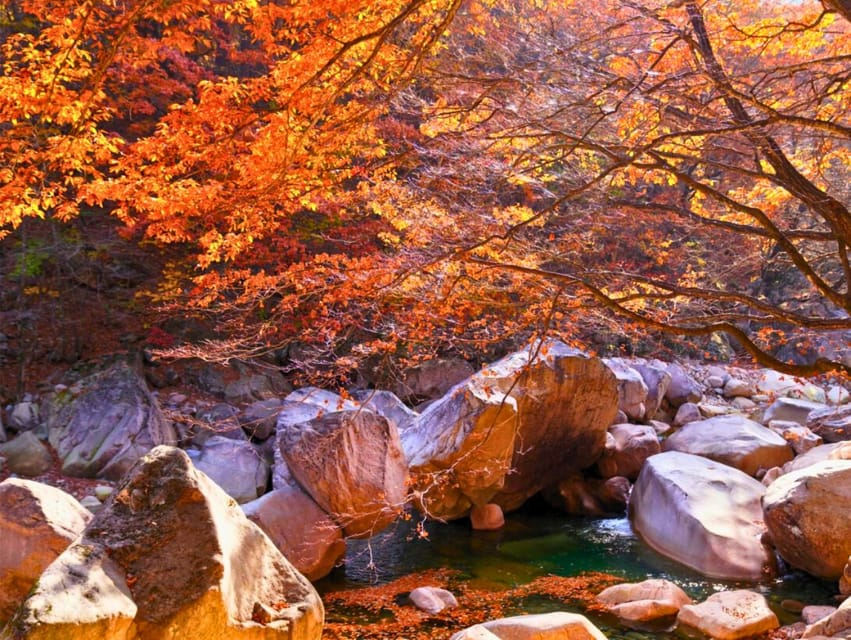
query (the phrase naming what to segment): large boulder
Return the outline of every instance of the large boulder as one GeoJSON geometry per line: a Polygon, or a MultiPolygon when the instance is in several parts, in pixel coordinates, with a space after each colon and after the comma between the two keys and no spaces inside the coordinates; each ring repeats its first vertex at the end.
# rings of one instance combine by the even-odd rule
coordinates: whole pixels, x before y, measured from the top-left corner
{"type": "Polygon", "coordinates": [[[58,489],[29,480],[10,478],[0,483],[0,578],[0,621],[8,619],[47,566],[52,562],[80,535],[92,516],[74,497],[58,489]]]}
{"type": "Polygon", "coordinates": [[[648,544],[660,553],[676,560],[709,577],[733,580],[759,580],[777,571],[774,556],[760,541],[765,529],[760,501],[765,490],[762,484],[739,470],[692,454],[670,451],[653,456],[647,460],[634,486],[630,497],[629,508],[634,528],[648,544]]]}
{"type": "Polygon", "coordinates": [[[251,443],[246,440],[237,440],[222,436],[212,436],[205,442],[195,463],[196,467],[218,484],[223,490],[240,503],[248,502],[257,498],[266,491],[269,475],[269,467],[251,443]]]}
{"type": "Polygon", "coordinates": [[[606,640],[606,636],[584,616],[580,614],[557,611],[543,614],[522,615],[494,620],[468,628],[452,636],[451,640],[488,640],[495,638],[502,640],[606,640]]]}
{"type": "Polygon", "coordinates": [[[658,619],[677,615],[681,607],[692,603],[691,598],[678,586],[672,582],[662,579],[649,579],[638,583],[626,583],[612,586],[605,589],[597,596],[597,601],[618,618],[631,622],[647,622],[658,619]]]}
{"type": "Polygon", "coordinates": [[[783,437],[769,429],[740,415],[720,416],[686,424],[663,442],[664,451],[678,451],[702,456],[734,467],[754,477],[761,470],[765,471],[774,467],[781,466],[793,458],[793,450],[783,437]]]}
{"type": "Polygon", "coordinates": [[[204,638],[259,640],[319,640],[324,612],[319,596],[304,576],[297,572],[263,532],[245,517],[238,505],[202,473],[194,469],[186,453],[171,447],[157,447],[135,465],[87,528],[84,534],[50,565],[11,623],[15,639],[62,639],[185,640],[204,638]]]}
{"type": "Polygon", "coordinates": [[[305,387],[294,391],[287,396],[281,404],[277,415],[276,428],[276,438],[273,452],[274,462],[272,473],[272,485],[274,489],[280,489],[296,483],[282,455],[283,438],[288,429],[299,426],[311,420],[331,412],[347,410],[356,410],[362,407],[360,403],[343,397],[333,392],[313,387],[305,387]]]}
{"type": "Polygon", "coordinates": [[[767,488],[763,501],[765,522],[774,544],[783,559],[791,565],[816,576],[828,579],[840,579],[851,551],[851,512],[847,509],[851,501],[851,460],[827,460],[781,476],[767,488]]]}
{"type": "Polygon", "coordinates": [[[177,437],[171,424],[162,413],[157,402],[138,373],[125,363],[119,363],[86,379],[82,385],[83,392],[75,398],[68,391],[54,392],[47,404],[47,422],[50,442],[62,461],[63,473],[74,476],[104,478],[114,480],[120,479],[138,459],[157,445],[176,443],[177,437]]]}
{"type": "Polygon", "coordinates": [[[769,607],[765,597],[758,593],[747,590],[734,590],[715,593],[702,603],[682,606],[678,615],[678,623],[697,629],[707,636],[720,640],[737,640],[763,634],[778,628],[779,624],[777,616],[769,607]]]}
{"type": "Polygon", "coordinates": [[[343,527],[346,535],[352,537],[369,537],[387,526],[397,518],[406,501],[408,472],[397,429],[385,418],[364,409],[327,413],[305,423],[287,426],[280,431],[279,438],[281,453],[294,477],[310,496],[343,527]]]}
{"type": "Polygon", "coordinates": [[[532,352],[525,350],[508,356],[477,373],[426,409],[413,424],[402,433],[402,441],[415,481],[415,493],[424,512],[436,518],[451,519],[464,517],[472,506],[495,502],[507,510],[516,509],[530,496],[574,471],[592,465],[604,450],[606,429],[617,413],[616,381],[610,370],[598,359],[589,357],[557,341],[548,341],[532,352]]]}
{"type": "Polygon", "coordinates": [[[273,491],[241,506],[247,517],[261,528],[296,569],[309,579],[314,581],[328,574],[345,555],[346,548],[341,529],[327,513],[299,487],[291,486],[273,491]]]}

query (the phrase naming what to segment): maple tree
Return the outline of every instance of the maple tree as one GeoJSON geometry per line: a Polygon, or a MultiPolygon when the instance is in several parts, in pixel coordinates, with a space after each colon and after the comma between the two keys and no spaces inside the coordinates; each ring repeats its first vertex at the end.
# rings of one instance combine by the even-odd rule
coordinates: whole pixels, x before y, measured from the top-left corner
{"type": "Polygon", "coordinates": [[[346,368],[369,358],[403,359],[448,350],[487,360],[509,342],[548,330],[580,339],[585,320],[598,327],[618,317],[617,333],[632,326],[695,336],[726,332],[762,363],[797,374],[849,370],[842,358],[849,328],[849,112],[847,3],[649,2],[610,0],[592,8],[582,3],[492,0],[396,0],[306,3],[277,0],[146,0],[64,3],[47,0],[18,0],[0,4],[0,122],[0,227],[6,234],[28,220],[68,221],[86,210],[121,220],[127,236],[185,246],[190,256],[167,273],[156,302],[215,313],[225,339],[176,351],[201,357],[254,355],[296,340],[311,345],[311,360],[346,368]],[[776,351],[783,341],[810,350],[806,355],[776,351]]]}

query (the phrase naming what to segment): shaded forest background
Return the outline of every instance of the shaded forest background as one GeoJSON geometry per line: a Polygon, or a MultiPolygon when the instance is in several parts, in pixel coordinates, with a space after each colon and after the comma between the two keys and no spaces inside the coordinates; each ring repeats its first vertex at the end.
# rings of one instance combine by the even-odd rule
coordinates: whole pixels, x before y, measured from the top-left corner
{"type": "Polygon", "coordinates": [[[845,2],[609,1],[598,3],[489,0],[396,0],[301,3],[278,0],[130,0],[88,1],[19,0],[0,3],[0,333],[0,400],[10,400],[42,380],[49,368],[123,348],[159,349],[164,356],[226,360],[261,357],[312,382],[341,384],[361,375],[379,385],[401,368],[436,355],[459,355],[476,364],[494,359],[544,331],[598,353],[753,359],[766,366],[803,375],[849,372],[851,200],[851,8],[845,2]]]}

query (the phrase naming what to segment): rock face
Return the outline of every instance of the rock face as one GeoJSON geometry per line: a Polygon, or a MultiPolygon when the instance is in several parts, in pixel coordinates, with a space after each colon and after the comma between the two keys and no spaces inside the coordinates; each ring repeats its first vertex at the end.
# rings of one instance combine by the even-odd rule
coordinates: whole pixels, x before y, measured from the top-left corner
{"type": "Polygon", "coordinates": [[[617,390],[614,375],[599,359],[589,357],[557,341],[548,341],[534,354],[526,350],[507,356],[473,376],[426,409],[401,436],[424,511],[437,518],[450,519],[464,517],[472,506],[495,502],[507,511],[519,507],[527,498],[573,471],[592,465],[603,451],[606,430],[617,412],[617,390]]]}
{"type": "Polygon", "coordinates": [[[47,566],[52,562],[80,535],[92,516],[76,499],[60,490],[43,484],[23,479],[10,478],[0,483],[0,577],[0,621],[8,619],[47,566]]]}
{"type": "Polygon", "coordinates": [[[762,484],[737,469],[694,455],[672,451],[659,454],[648,459],[635,484],[630,498],[629,509],[635,530],[656,550],[710,577],[734,580],[759,580],[776,570],[774,556],[759,541],[765,530],[760,501],[765,489],[762,484]]]}
{"type": "Polygon", "coordinates": [[[555,485],[544,490],[543,495],[549,503],[571,515],[588,516],[620,515],[624,513],[628,503],[630,491],[630,483],[625,477],[617,476],[605,479],[584,476],[580,472],[575,472],[555,485]]]}
{"type": "Polygon", "coordinates": [[[736,640],[765,633],[779,627],[779,621],[761,594],[747,590],[716,592],[703,603],[683,606],[678,616],[678,623],[694,627],[710,637],[720,640],[736,640]]]}
{"type": "Polygon", "coordinates": [[[71,399],[66,392],[54,394],[47,416],[50,443],[63,461],[63,473],[74,476],[107,478],[117,480],[143,455],[157,445],[176,443],[176,432],[162,414],[156,400],[150,393],[141,377],[127,364],[119,364],[86,380],[83,393],[79,397],[71,399]]]}
{"type": "Polygon", "coordinates": [[[604,590],[597,597],[597,601],[606,606],[609,611],[621,619],[634,622],[646,622],[657,619],[676,615],[682,606],[693,603],[690,597],[677,585],[667,580],[659,579],[649,579],[639,583],[631,583],[615,585],[604,590]]]}
{"type": "Polygon", "coordinates": [[[281,452],[292,474],[311,497],[344,528],[347,537],[370,537],[395,520],[407,498],[407,467],[396,427],[383,417],[363,409],[324,414],[305,423],[288,426],[279,433],[281,452]]]}
{"type": "Polygon", "coordinates": [[[775,546],[783,559],[791,565],[814,575],[828,579],[840,579],[851,551],[851,512],[847,509],[851,501],[851,460],[826,460],[782,476],[769,486],[763,499],[765,521],[775,546]]]}
{"type": "Polygon", "coordinates": [[[297,572],[257,527],[246,519],[237,504],[201,472],[195,471],[186,453],[171,447],[158,447],[142,459],[129,473],[79,539],[49,567],[13,619],[14,638],[122,638],[126,640],[188,640],[193,638],[319,640],[324,613],[320,599],[308,581],[297,572]]]}
{"type": "Polygon", "coordinates": [[[760,469],[764,471],[777,466],[781,466],[793,458],[793,451],[783,437],[755,422],[741,416],[731,415],[712,418],[686,424],[664,442],[663,447],[664,451],[679,451],[702,456],[734,467],[754,477],[760,469]]]}
{"type": "Polygon", "coordinates": [[[298,571],[311,580],[317,580],[329,573],[345,554],[346,548],[340,527],[301,488],[290,486],[283,489],[278,489],[242,506],[245,515],[263,530],[298,571]]]}

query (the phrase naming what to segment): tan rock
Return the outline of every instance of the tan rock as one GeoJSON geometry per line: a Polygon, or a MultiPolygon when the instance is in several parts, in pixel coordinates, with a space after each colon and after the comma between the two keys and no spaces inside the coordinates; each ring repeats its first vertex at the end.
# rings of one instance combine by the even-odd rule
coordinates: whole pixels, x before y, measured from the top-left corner
{"type": "Polygon", "coordinates": [[[471,525],[474,530],[497,530],[502,528],[505,524],[505,518],[501,507],[497,504],[489,503],[481,506],[474,506],[470,513],[471,525]]]}
{"type": "Polygon", "coordinates": [[[30,480],[10,478],[0,483],[0,561],[0,620],[8,619],[47,566],[55,560],[82,532],[93,516],[74,497],[58,489],[30,480]]]}
{"type": "Polygon", "coordinates": [[[767,488],[763,502],[765,521],[774,544],[783,559],[792,566],[826,579],[839,579],[851,553],[851,514],[847,507],[851,502],[851,460],[827,460],[781,476],[767,488]]]}
{"type": "Polygon", "coordinates": [[[155,448],[134,466],[89,525],[84,535],[64,552],[47,570],[47,576],[24,602],[15,617],[15,639],[102,638],[126,640],[186,640],[202,638],[253,640],[319,640],[324,613],[321,601],[310,583],[293,568],[265,534],[245,517],[237,504],[206,476],[194,469],[186,453],[166,446],[155,448]],[[74,586],[58,599],[62,606],[52,604],[67,584],[74,586]]]}
{"type": "Polygon", "coordinates": [[[661,447],[656,430],[652,426],[636,425],[627,423],[613,425],[607,430],[612,437],[613,446],[606,449],[596,466],[600,475],[605,478],[620,476],[635,480],[647,458],[660,452],[661,447]]]}
{"type": "Polygon", "coordinates": [[[667,580],[659,579],[650,579],[637,583],[630,583],[615,585],[606,589],[597,596],[597,601],[607,606],[610,612],[622,619],[635,622],[645,622],[665,617],[676,615],[682,606],[693,603],[684,591],[675,584],[667,580]]]}
{"type": "Polygon", "coordinates": [[[735,640],[764,633],[779,627],[779,621],[762,595],[748,590],[735,590],[716,593],[700,604],[686,605],[681,608],[677,618],[678,623],[692,627],[713,638],[720,640],[735,640]]]}
{"type": "Polygon", "coordinates": [[[345,555],[346,547],[340,526],[299,487],[290,486],[283,489],[277,489],[241,506],[246,516],[263,530],[298,571],[313,581],[325,576],[336,566],[345,555]]]}
{"type": "Polygon", "coordinates": [[[543,614],[525,615],[499,619],[480,625],[502,640],[607,640],[601,631],[584,616],[577,613],[557,612],[543,614]]]}
{"type": "Polygon", "coordinates": [[[385,418],[363,409],[327,413],[302,424],[288,426],[279,436],[282,454],[291,472],[301,486],[344,530],[347,537],[370,537],[384,528],[397,518],[406,501],[408,470],[396,427],[385,418]]]}
{"type": "Polygon", "coordinates": [[[539,349],[517,352],[483,369],[426,409],[401,436],[415,482],[415,491],[425,512],[438,518],[453,519],[465,516],[472,506],[495,502],[506,511],[513,510],[544,487],[556,482],[567,473],[592,465],[602,452],[607,428],[612,422],[617,410],[617,393],[614,375],[599,359],[590,357],[557,341],[546,341],[539,349]]]}
{"type": "Polygon", "coordinates": [[[809,625],[805,630],[803,634],[803,638],[810,638],[818,636],[836,636],[846,638],[851,636],[851,598],[848,598],[834,611],[828,615],[809,625]]]}

